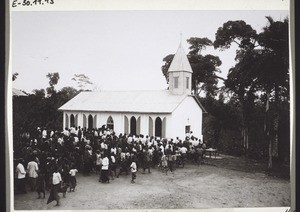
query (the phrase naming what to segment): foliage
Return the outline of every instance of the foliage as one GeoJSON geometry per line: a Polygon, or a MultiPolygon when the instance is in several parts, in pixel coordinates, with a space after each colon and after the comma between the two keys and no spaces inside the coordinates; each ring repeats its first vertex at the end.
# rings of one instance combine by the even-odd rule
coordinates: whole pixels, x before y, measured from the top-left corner
{"type": "Polygon", "coordinates": [[[59,106],[60,107],[80,92],[74,88],[70,87],[63,87],[61,90],[57,91],[53,88],[58,82],[59,76],[58,72],[53,74],[48,74],[49,82],[50,87],[46,88],[48,91],[52,91],[46,95],[45,89],[37,89],[33,90],[33,94],[26,96],[13,96],[13,125],[14,133],[18,134],[26,130],[30,130],[37,127],[45,127],[49,129],[57,130],[62,128],[62,112],[58,111],[59,106]]]}
{"type": "Polygon", "coordinates": [[[225,140],[221,136],[222,132],[227,131],[238,131],[240,126],[239,125],[241,119],[240,112],[237,108],[235,101],[230,101],[224,104],[224,99],[220,98],[217,100],[213,98],[202,98],[201,102],[206,109],[208,114],[204,115],[204,124],[203,122],[204,130],[203,128],[205,140],[213,147],[217,148],[221,151],[225,149],[221,147],[225,140]]]}
{"type": "Polygon", "coordinates": [[[12,81],[15,81],[16,80],[18,75],[19,75],[16,71],[14,74],[13,72],[12,81]]]}
{"type": "Polygon", "coordinates": [[[45,76],[48,78],[49,78],[49,83],[50,87],[46,88],[47,94],[50,96],[56,93],[56,91],[54,87],[57,84],[60,77],[59,78],[59,73],[57,72],[53,73],[49,73],[45,76]]]}
{"type": "Polygon", "coordinates": [[[216,33],[216,39],[213,44],[215,48],[221,48],[222,50],[230,48],[230,47],[233,42],[235,43],[241,48],[245,49],[250,48],[250,49],[255,47],[255,46],[257,35],[256,31],[249,25],[247,24],[242,20],[237,20],[239,21],[229,21],[223,24],[223,26],[219,28],[218,29],[216,33]]]}
{"type": "Polygon", "coordinates": [[[163,59],[164,64],[161,69],[162,69],[162,72],[165,77],[167,81],[167,84],[169,80],[168,77],[168,70],[174,57],[174,54],[170,54],[165,57],[163,59]]]}
{"type": "Polygon", "coordinates": [[[79,88],[81,89],[79,90],[84,90],[82,89],[86,88],[87,85],[92,85],[93,83],[91,82],[89,77],[84,74],[74,74],[74,77],[71,79],[73,80],[77,83],[79,88]]]}
{"type": "MultiPolygon", "coordinates": [[[[254,155],[258,152],[254,138],[262,140],[266,146],[268,140],[272,141],[273,149],[276,156],[276,140],[281,138],[278,134],[277,126],[280,120],[280,104],[285,102],[289,105],[289,87],[288,58],[288,20],[274,22],[271,17],[266,17],[270,23],[264,28],[262,33],[258,34],[254,29],[243,21],[229,21],[225,23],[218,29],[214,43],[214,47],[223,50],[229,48],[233,43],[237,44],[239,48],[236,55],[236,65],[229,70],[228,77],[225,82],[225,87],[235,95],[240,103],[240,108],[242,109],[243,119],[242,126],[247,134],[242,134],[247,137],[246,141],[250,140],[247,154],[254,155]],[[264,137],[262,132],[260,139],[255,136],[255,132],[260,131],[265,128],[264,124],[259,125],[263,121],[258,123],[257,116],[265,113],[263,108],[259,114],[253,115],[259,106],[266,105],[267,109],[269,108],[269,103],[273,103],[266,114],[270,122],[267,134],[271,133],[269,138],[264,137]],[[258,125],[261,127],[256,129],[258,125]]],[[[259,145],[265,150],[269,147],[259,145]]]]}

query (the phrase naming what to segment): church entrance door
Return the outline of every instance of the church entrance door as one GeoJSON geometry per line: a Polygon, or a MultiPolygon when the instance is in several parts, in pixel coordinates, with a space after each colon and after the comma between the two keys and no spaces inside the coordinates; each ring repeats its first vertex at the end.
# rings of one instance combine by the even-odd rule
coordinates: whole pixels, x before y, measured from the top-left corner
{"type": "Polygon", "coordinates": [[[93,129],[93,117],[94,116],[90,115],[88,117],[88,129],[93,129]]]}
{"type": "Polygon", "coordinates": [[[130,120],[130,134],[135,135],[136,135],[136,119],[133,115],[130,120]]]}
{"type": "Polygon", "coordinates": [[[161,117],[157,117],[155,120],[155,136],[157,137],[161,137],[162,135],[162,122],[160,118],[161,117]]]}

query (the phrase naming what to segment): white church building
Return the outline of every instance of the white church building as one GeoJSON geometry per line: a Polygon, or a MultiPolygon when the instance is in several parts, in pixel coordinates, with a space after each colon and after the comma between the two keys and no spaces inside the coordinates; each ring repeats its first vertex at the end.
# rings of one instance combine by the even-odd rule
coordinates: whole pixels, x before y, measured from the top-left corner
{"type": "Polygon", "coordinates": [[[177,138],[184,139],[187,133],[192,132],[195,137],[202,139],[202,120],[205,110],[197,98],[191,92],[192,73],[193,73],[191,66],[181,44],[180,45],[173,59],[168,71],[169,83],[169,89],[158,91],[112,91],[82,92],[58,109],[63,111],[63,127],[66,128],[77,126],[89,128],[100,128],[104,125],[115,131],[117,135],[121,133],[140,135],[140,134],[165,138],[177,138]]]}

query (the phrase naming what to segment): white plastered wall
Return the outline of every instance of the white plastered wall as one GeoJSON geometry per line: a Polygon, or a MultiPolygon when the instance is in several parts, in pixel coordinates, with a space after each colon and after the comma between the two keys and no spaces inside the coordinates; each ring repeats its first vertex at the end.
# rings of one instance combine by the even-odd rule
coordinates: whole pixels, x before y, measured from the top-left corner
{"type": "Polygon", "coordinates": [[[66,113],[68,116],[69,122],[70,124],[70,118],[71,114],[76,115],[78,115],[78,119],[77,126],[79,126],[83,127],[83,115],[85,115],[87,119],[90,114],[94,117],[95,115],[97,116],[96,125],[94,128],[101,128],[102,126],[107,124],[107,120],[110,115],[113,119],[114,125],[114,130],[117,136],[121,133],[124,134],[125,125],[124,127],[125,122],[124,121],[126,115],[129,121],[129,126],[128,128],[130,133],[130,119],[133,115],[136,119],[137,120],[140,116],[140,134],[147,135],[149,135],[149,117],[151,117],[153,121],[153,133],[154,135],[155,125],[155,120],[157,117],[161,117],[162,122],[165,117],[166,119],[166,138],[170,132],[170,128],[169,124],[171,124],[171,115],[169,114],[158,114],[148,113],[144,114],[140,113],[132,113],[110,112],[92,112],[72,111],[64,111],[63,114],[63,128],[67,127],[66,126],[66,113]]]}
{"type": "Polygon", "coordinates": [[[183,101],[173,112],[172,115],[172,125],[170,130],[171,132],[170,134],[172,138],[180,137],[178,138],[183,139],[184,139],[186,134],[185,133],[185,127],[186,125],[190,125],[194,136],[202,139],[202,110],[197,103],[193,97],[187,96],[183,101]]]}

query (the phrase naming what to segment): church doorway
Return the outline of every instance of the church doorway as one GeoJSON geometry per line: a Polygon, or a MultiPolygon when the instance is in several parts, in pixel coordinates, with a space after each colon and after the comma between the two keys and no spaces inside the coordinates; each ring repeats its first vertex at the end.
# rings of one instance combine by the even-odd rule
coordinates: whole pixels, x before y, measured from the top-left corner
{"type": "Polygon", "coordinates": [[[107,120],[107,128],[114,130],[114,124],[113,119],[110,115],[107,120]]]}
{"type": "Polygon", "coordinates": [[[157,117],[155,120],[155,136],[157,137],[161,137],[162,135],[162,122],[160,118],[161,117],[157,117]]]}
{"type": "Polygon", "coordinates": [[[130,134],[135,135],[136,135],[136,119],[133,115],[130,120],[130,134]]]}
{"type": "Polygon", "coordinates": [[[90,115],[88,117],[88,129],[91,129],[89,130],[93,129],[93,117],[94,116],[90,115]]]}

